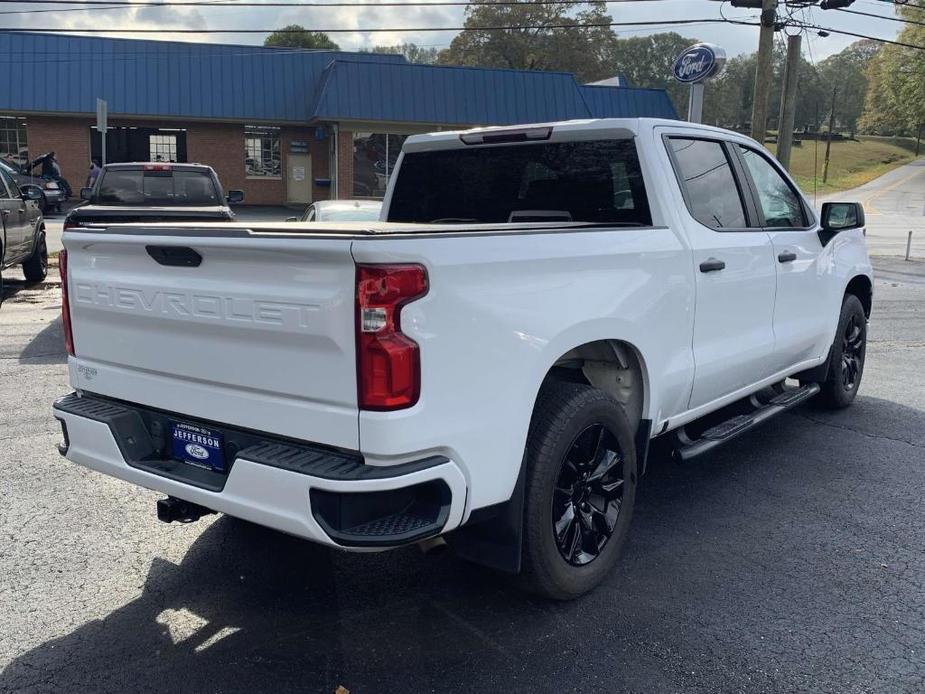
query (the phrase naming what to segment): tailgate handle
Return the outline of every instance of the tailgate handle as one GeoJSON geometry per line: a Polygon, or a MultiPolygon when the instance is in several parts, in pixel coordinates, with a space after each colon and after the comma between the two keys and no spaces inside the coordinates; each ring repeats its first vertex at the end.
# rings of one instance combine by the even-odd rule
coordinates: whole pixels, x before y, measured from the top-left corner
{"type": "Polygon", "coordinates": [[[146,248],[148,254],[158,263],[165,266],[188,267],[198,267],[202,261],[202,256],[192,248],[180,246],[158,246],[148,245],[146,248]]]}

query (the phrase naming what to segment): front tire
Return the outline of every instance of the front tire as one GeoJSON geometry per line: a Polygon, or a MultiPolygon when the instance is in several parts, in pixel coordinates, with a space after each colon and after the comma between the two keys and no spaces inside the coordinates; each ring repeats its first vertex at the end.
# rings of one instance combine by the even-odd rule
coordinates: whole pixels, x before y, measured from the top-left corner
{"type": "Polygon", "coordinates": [[[562,600],[578,597],[598,585],[616,563],[628,531],[634,504],[637,473],[633,431],[619,402],[603,391],[576,383],[548,382],[541,389],[531,424],[524,463],[526,471],[522,569],[519,580],[523,588],[542,596],[562,600]]]}
{"type": "Polygon", "coordinates": [[[48,260],[47,245],[44,231],[41,233],[36,248],[32,255],[22,264],[24,274],[27,281],[31,283],[42,282],[47,278],[48,260]]]}
{"type": "Polygon", "coordinates": [[[829,365],[826,380],[820,384],[821,392],[818,400],[821,405],[833,409],[845,408],[853,402],[857,394],[863,373],[866,353],[867,318],[859,298],[849,293],[843,301],[836,334],[830,353],[829,365]]]}

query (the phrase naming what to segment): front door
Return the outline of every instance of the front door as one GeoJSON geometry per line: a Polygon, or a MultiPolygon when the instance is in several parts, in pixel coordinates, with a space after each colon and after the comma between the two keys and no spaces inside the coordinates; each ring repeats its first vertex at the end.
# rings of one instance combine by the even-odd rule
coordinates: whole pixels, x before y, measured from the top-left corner
{"type": "Polygon", "coordinates": [[[827,294],[837,284],[827,279],[833,265],[831,251],[825,253],[810,212],[793,185],[766,153],[755,148],[736,145],[744,169],[754,188],[761,223],[771,238],[777,274],[777,288],[773,323],[775,337],[774,370],[781,370],[823,356],[831,343],[830,323],[822,319],[840,299],[827,294]]]}
{"type": "Polygon", "coordinates": [[[311,188],[312,184],[310,155],[303,153],[289,153],[288,158],[287,181],[287,199],[289,203],[307,204],[312,202],[311,188]]]}
{"type": "Polygon", "coordinates": [[[756,213],[739,178],[741,173],[730,144],[717,140],[678,134],[664,138],[683,196],[683,205],[687,214],[682,213],[690,242],[696,289],[694,332],[692,343],[695,371],[689,407],[694,409],[747,387],[774,373],[769,364],[774,348],[773,320],[776,280],[771,241],[767,233],[749,225],[756,213]]]}
{"type": "Polygon", "coordinates": [[[0,170],[0,209],[5,239],[5,258],[7,262],[20,262],[31,248],[32,237],[30,224],[25,201],[22,198],[16,185],[5,171],[0,170]]]}

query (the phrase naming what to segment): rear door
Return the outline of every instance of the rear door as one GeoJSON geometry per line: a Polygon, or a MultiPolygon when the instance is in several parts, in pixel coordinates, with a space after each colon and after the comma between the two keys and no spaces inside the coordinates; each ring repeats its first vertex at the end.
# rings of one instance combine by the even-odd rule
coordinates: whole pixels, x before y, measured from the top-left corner
{"type": "Polygon", "coordinates": [[[69,230],[63,235],[68,258],[70,304],[76,357],[70,360],[71,384],[77,388],[190,417],[345,448],[358,449],[354,314],[355,276],[350,237],[324,238],[288,233],[254,233],[241,226],[214,225],[200,228],[114,227],[103,231],[69,230]]]}
{"type": "Polygon", "coordinates": [[[5,233],[5,257],[7,262],[20,262],[30,249],[32,239],[31,228],[25,202],[22,198],[16,185],[5,171],[0,168],[0,212],[5,233]]]}
{"type": "Polygon", "coordinates": [[[776,280],[771,241],[767,233],[750,225],[757,219],[750,195],[743,185],[738,161],[728,142],[680,132],[666,134],[663,139],[680,187],[682,212],[692,249],[693,270],[696,280],[696,301],[693,342],[695,373],[689,408],[696,408],[746,387],[774,373],[770,362],[774,349],[773,318],[776,280]]]}
{"type": "Polygon", "coordinates": [[[836,284],[827,279],[832,267],[831,258],[824,254],[815,220],[796,189],[768,154],[757,148],[736,144],[736,150],[748,180],[753,188],[760,223],[771,238],[776,268],[777,285],[774,315],[775,348],[772,363],[777,371],[823,355],[831,340],[828,317],[833,303],[827,292],[836,284]]]}

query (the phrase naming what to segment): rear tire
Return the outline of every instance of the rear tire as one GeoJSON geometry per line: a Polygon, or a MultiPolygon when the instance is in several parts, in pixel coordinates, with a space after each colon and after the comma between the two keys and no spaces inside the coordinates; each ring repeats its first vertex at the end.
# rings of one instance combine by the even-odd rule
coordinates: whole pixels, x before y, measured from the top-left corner
{"type": "Polygon", "coordinates": [[[34,283],[43,281],[47,278],[48,260],[47,245],[44,231],[41,232],[34,252],[22,265],[25,278],[28,282],[34,283]]]}
{"type": "Polygon", "coordinates": [[[831,409],[840,409],[851,405],[857,394],[863,373],[866,351],[867,320],[861,301],[855,295],[847,294],[843,301],[836,334],[830,353],[829,365],[826,380],[820,383],[821,391],[818,400],[818,404],[831,409]]]}
{"type": "Polygon", "coordinates": [[[581,384],[548,381],[541,389],[531,423],[524,462],[526,469],[522,567],[518,580],[522,588],[545,597],[563,600],[579,597],[599,584],[615,564],[626,538],[634,505],[637,472],[633,432],[620,403],[603,391],[581,384]]]}

